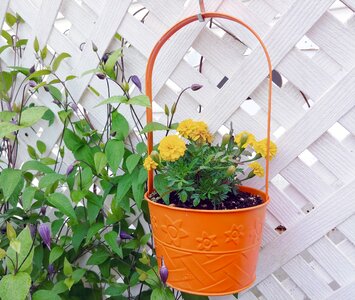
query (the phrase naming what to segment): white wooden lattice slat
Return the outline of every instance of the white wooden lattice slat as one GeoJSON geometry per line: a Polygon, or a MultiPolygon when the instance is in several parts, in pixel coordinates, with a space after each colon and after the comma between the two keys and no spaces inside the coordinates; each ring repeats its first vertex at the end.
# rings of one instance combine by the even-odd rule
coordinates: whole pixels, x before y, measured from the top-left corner
{"type": "Polygon", "coordinates": [[[2,28],[6,13],[10,0],[3,0],[3,4],[0,7],[0,28],[2,28]]]}
{"type": "MultiPolygon", "coordinates": [[[[264,39],[271,57],[273,64],[276,66],[285,55],[301,38],[311,26],[324,12],[333,1],[297,1],[285,15],[270,31],[264,39]],[[299,15],[300,8],[307,11],[313,11],[311,13],[299,15]]],[[[216,96],[216,100],[220,99],[224,99],[224,105],[211,109],[207,109],[202,113],[201,118],[207,120],[214,132],[222,125],[221,120],[225,120],[231,113],[230,107],[237,107],[247,98],[256,87],[267,75],[265,59],[263,55],[261,47],[257,47],[245,61],[238,72],[230,79],[220,93],[216,96]]]]}

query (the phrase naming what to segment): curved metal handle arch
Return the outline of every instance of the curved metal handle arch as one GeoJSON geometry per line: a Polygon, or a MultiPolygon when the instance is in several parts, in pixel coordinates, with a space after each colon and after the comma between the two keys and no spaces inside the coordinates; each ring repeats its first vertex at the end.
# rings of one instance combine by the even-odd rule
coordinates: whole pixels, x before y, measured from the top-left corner
{"type": "MultiPolygon", "coordinates": [[[[271,113],[272,91],[272,66],[270,56],[264,43],[255,30],[241,20],[227,14],[215,12],[204,12],[200,14],[204,18],[220,18],[233,21],[241,25],[250,31],[256,38],[260,44],[264,52],[267,61],[269,74],[268,87],[268,102],[267,125],[267,149],[265,173],[265,193],[268,198],[269,182],[269,173],[270,151],[271,125],[271,113]]],[[[152,105],[152,74],[155,61],[160,50],[167,40],[178,31],[185,26],[195,21],[199,20],[197,15],[193,15],[180,21],[169,29],[159,40],[155,45],[149,57],[146,68],[146,75],[145,82],[146,94],[149,98],[152,105]]],[[[153,169],[148,172],[148,196],[153,190],[153,176],[154,178],[153,169]]],[[[150,154],[153,148],[153,131],[148,134],[148,154],[150,154]]],[[[151,107],[146,109],[146,114],[147,124],[152,122],[152,111],[151,107]]]]}

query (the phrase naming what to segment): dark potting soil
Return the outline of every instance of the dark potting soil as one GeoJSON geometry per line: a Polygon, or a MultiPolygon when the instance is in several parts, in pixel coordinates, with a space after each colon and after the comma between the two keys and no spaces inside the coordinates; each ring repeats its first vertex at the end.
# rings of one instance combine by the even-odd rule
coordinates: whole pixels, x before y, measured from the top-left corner
{"type": "MultiPolygon", "coordinates": [[[[227,210],[245,208],[256,206],[262,204],[262,199],[260,196],[251,194],[247,192],[237,191],[239,192],[235,195],[232,193],[229,194],[227,199],[225,200],[216,207],[217,210],[227,210]]],[[[192,209],[213,210],[215,205],[210,201],[206,201],[202,200],[198,206],[194,206],[192,200],[188,199],[186,202],[182,203],[179,199],[178,195],[173,192],[170,195],[170,206],[192,209]]],[[[162,204],[166,204],[160,197],[157,192],[153,192],[150,196],[150,199],[156,202],[162,204]]]]}

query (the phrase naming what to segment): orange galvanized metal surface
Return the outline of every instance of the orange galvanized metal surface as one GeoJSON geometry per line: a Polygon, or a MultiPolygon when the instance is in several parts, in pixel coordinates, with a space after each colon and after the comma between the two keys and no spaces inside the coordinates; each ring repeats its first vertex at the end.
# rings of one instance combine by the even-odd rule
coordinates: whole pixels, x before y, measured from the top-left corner
{"type": "Polygon", "coordinates": [[[244,209],[226,210],[205,210],[185,209],[167,206],[150,200],[147,193],[145,197],[148,201],[154,240],[159,266],[163,257],[169,272],[168,285],[181,291],[203,295],[223,295],[236,293],[250,286],[255,281],[255,272],[262,235],[263,224],[265,219],[266,207],[269,200],[264,192],[250,187],[240,186],[240,190],[261,196],[264,201],[261,205],[244,209]]]}
{"type": "MultiPolygon", "coordinates": [[[[213,12],[202,12],[198,15],[191,16],[182,20],[169,29],[156,44],[149,57],[146,69],[146,93],[152,104],[152,75],[154,63],[161,48],[172,35],[185,26],[195,21],[208,18],[220,18],[230,20],[240,24],[250,31],[258,40],[265,54],[268,65],[269,77],[267,133],[267,150],[265,174],[265,192],[248,187],[239,187],[243,191],[262,196],[263,204],[258,206],[244,209],[221,211],[211,211],[175,208],[153,202],[148,197],[153,190],[153,170],[148,171],[148,190],[145,197],[149,205],[154,240],[159,263],[162,256],[169,271],[169,277],[167,282],[171,287],[194,294],[207,295],[223,295],[236,293],[252,285],[255,279],[255,273],[266,210],[266,206],[269,200],[268,194],[269,186],[269,172],[272,83],[272,67],[270,58],[265,45],[258,34],[249,26],[242,21],[234,17],[223,13],[213,12]]],[[[148,154],[153,150],[153,134],[151,131],[148,135],[148,154]]],[[[146,111],[147,123],[152,122],[152,110],[150,106],[146,111]]]]}

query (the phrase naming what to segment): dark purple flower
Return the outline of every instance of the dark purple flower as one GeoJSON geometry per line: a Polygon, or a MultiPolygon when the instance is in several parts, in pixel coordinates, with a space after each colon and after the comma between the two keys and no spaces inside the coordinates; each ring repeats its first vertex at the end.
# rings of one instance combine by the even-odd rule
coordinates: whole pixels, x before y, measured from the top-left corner
{"type": "Polygon", "coordinates": [[[73,170],[74,169],[74,165],[72,164],[70,164],[67,169],[66,171],[66,175],[69,176],[73,170]]]}
{"type": "Polygon", "coordinates": [[[202,88],[204,86],[200,84],[192,84],[191,86],[191,90],[194,91],[196,91],[202,88]]]}
{"type": "Polygon", "coordinates": [[[37,229],[36,231],[36,225],[32,224],[29,224],[29,228],[32,239],[35,237],[36,233],[37,229]]]}
{"type": "Polygon", "coordinates": [[[34,64],[29,70],[30,74],[34,73],[36,71],[35,66],[34,64]]]}
{"type": "Polygon", "coordinates": [[[130,77],[130,78],[135,85],[139,90],[141,93],[142,91],[142,87],[141,82],[138,76],[134,75],[130,77]]]}
{"type": "Polygon", "coordinates": [[[164,263],[164,259],[162,258],[161,266],[159,272],[162,283],[165,285],[168,278],[169,273],[168,269],[165,265],[164,263]]]}
{"type": "Polygon", "coordinates": [[[97,73],[96,75],[99,79],[104,80],[106,77],[106,75],[102,73],[97,73]]]}
{"type": "Polygon", "coordinates": [[[37,84],[35,81],[31,80],[29,82],[29,86],[32,88],[34,88],[37,84]]]}
{"type": "Polygon", "coordinates": [[[42,206],[40,210],[40,214],[44,215],[42,216],[46,215],[46,211],[47,207],[46,206],[42,206]]]}
{"type": "Polygon", "coordinates": [[[120,239],[125,240],[129,239],[133,239],[133,237],[129,234],[124,231],[121,231],[119,235],[120,237],[120,239]]]}
{"type": "Polygon", "coordinates": [[[48,267],[47,271],[48,269],[48,275],[51,275],[55,273],[55,268],[53,264],[49,264],[48,267]]]}
{"type": "Polygon", "coordinates": [[[38,228],[38,231],[44,243],[48,248],[50,251],[51,249],[51,233],[49,228],[46,224],[42,223],[41,223],[38,228]]]}
{"type": "Polygon", "coordinates": [[[106,53],[102,56],[102,60],[105,64],[106,63],[109,57],[109,55],[110,54],[106,53]]]}
{"type": "Polygon", "coordinates": [[[45,85],[44,88],[45,91],[48,92],[49,92],[49,90],[48,86],[45,85]]]}

